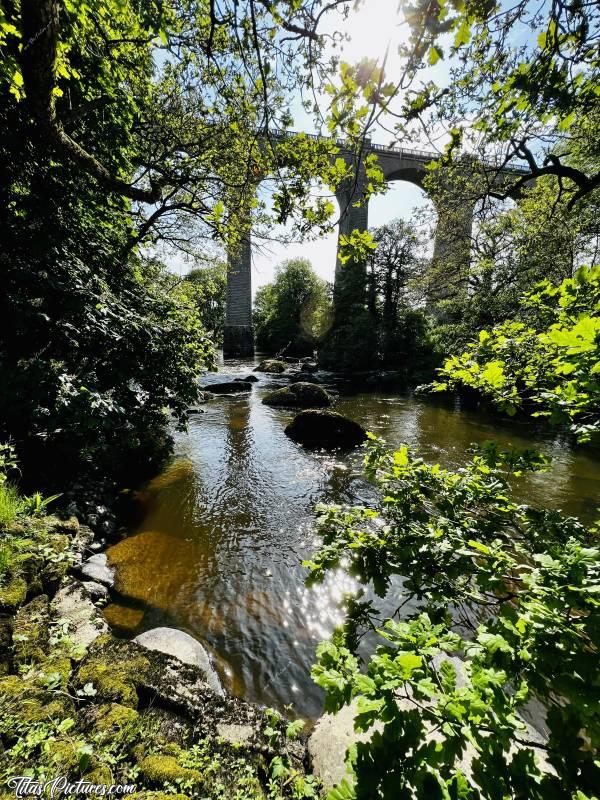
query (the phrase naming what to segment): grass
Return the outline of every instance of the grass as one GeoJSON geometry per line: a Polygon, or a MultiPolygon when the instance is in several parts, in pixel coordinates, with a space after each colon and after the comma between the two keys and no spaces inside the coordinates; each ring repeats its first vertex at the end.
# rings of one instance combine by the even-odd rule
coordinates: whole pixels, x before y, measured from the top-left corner
{"type": "Polygon", "coordinates": [[[23,507],[23,502],[17,490],[13,485],[5,483],[0,485],[0,528],[5,527],[13,523],[23,507]]]}

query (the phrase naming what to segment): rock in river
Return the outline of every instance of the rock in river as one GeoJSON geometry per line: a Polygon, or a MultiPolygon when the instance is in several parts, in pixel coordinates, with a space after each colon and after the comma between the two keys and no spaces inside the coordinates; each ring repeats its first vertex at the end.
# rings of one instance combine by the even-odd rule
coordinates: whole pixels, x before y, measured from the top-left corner
{"type": "Polygon", "coordinates": [[[275,374],[284,372],[286,368],[286,363],[280,360],[276,359],[266,359],[261,362],[254,370],[256,372],[275,373],[275,374]]]}
{"type": "Polygon", "coordinates": [[[324,407],[331,405],[332,399],[328,392],[318,385],[313,383],[305,382],[297,382],[266,395],[263,401],[265,405],[287,407],[312,408],[324,407]]]}
{"type": "Polygon", "coordinates": [[[175,628],[159,627],[145,632],[137,636],[133,641],[150,650],[155,650],[172,656],[187,664],[198,667],[205,673],[208,686],[217,694],[224,695],[220,680],[210,661],[208,654],[204,647],[188,634],[175,628]]]}
{"type": "Polygon", "coordinates": [[[318,364],[313,361],[306,361],[301,363],[300,372],[308,373],[312,373],[317,372],[318,368],[318,364]]]}
{"type": "Polygon", "coordinates": [[[93,581],[104,585],[110,588],[114,585],[114,570],[108,564],[106,553],[100,553],[92,556],[80,566],[79,572],[83,580],[93,581]]]}
{"type": "Polygon", "coordinates": [[[230,381],[226,382],[218,383],[210,385],[210,390],[213,394],[220,395],[224,395],[237,393],[248,392],[251,390],[251,383],[244,381],[230,381]]]}
{"type": "Polygon", "coordinates": [[[285,429],[285,433],[293,440],[304,445],[329,448],[350,448],[362,443],[367,438],[366,431],[356,422],[338,413],[327,410],[307,410],[299,413],[285,429]]]}

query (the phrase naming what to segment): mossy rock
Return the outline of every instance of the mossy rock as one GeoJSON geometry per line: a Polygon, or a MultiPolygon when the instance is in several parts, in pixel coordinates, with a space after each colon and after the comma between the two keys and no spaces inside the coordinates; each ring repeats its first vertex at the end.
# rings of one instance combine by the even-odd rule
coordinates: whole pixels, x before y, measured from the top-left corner
{"type": "MultiPolygon", "coordinates": [[[[95,785],[110,785],[114,783],[114,777],[109,767],[103,765],[99,765],[94,767],[91,771],[86,772],[85,779],[86,781],[95,785]]],[[[137,795],[128,795],[129,798],[137,795]]]]}
{"type": "Polygon", "coordinates": [[[47,595],[40,595],[19,609],[16,614],[13,629],[14,661],[18,664],[43,661],[46,657],[48,650],[48,641],[50,617],[49,612],[49,601],[47,595]]]}
{"type": "Polygon", "coordinates": [[[27,592],[31,596],[42,592],[42,584],[40,578],[40,573],[44,565],[44,558],[40,549],[40,543],[33,540],[23,547],[28,547],[18,554],[16,558],[15,571],[27,584],[27,592]],[[37,547],[37,551],[33,552],[37,547]]]}
{"type": "Polygon", "coordinates": [[[166,755],[172,756],[176,758],[180,756],[183,751],[180,745],[174,742],[169,742],[161,747],[161,754],[166,755]]]}
{"type": "Polygon", "coordinates": [[[152,784],[156,785],[189,781],[193,783],[202,783],[202,775],[198,770],[182,767],[174,756],[156,754],[146,756],[140,763],[139,767],[141,775],[152,784]]]}
{"type": "Polygon", "coordinates": [[[79,771],[80,759],[80,755],[76,745],[73,741],[57,739],[58,740],[50,740],[44,743],[43,747],[46,763],[56,768],[59,773],[74,773],[79,771]]]}
{"type": "Polygon", "coordinates": [[[59,533],[65,533],[71,536],[77,535],[80,530],[80,525],[78,520],[74,515],[65,520],[52,515],[51,515],[44,518],[46,528],[50,531],[55,531],[59,533]]]}
{"type": "Polygon", "coordinates": [[[31,687],[23,679],[16,675],[9,675],[0,679],[0,699],[13,698],[21,698],[26,691],[31,687]]]}
{"type": "Polygon", "coordinates": [[[111,703],[100,706],[97,713],[94,723],[94,728],[101,736],[101,738],[109,738],[117,732],[130,725],[138,723],[140,719],[139,713],[133,708],[117,703],[111,703]]]}
{"type": "Polygon", "coordinates": [[[137,708],[138,700],[136,688],[137,682],[144,679],[150,671],[150,662],[146,657],[133,651],[128,642],[120,642],[109,635],[99,637],[89,651],[78,672],[77,682],[80,687],[92,684],[100,701],[113,702],[133,708],[137,708]]]}
{"type": "Polygon", "coordinates": [[[331,405],[332,401],[331,395],[319,385],[308,382],[299,382],[277,390],[265,396],[262,402],[266,405],[278,407],[287,407],[308,408],[325,407],[331,405]]]}
{"type": "Polygon", "coordinates": [[[256,372],[261,372],[273,374],[278,374],[284,372],[287,366],[285,362],[277,359],[265,359],[253,370],[256,372]]]}
{"type": "Polygon", "coordinates": [[[69,551],[72,545],[72,539],[68,536],[64,534],[59,534],[49,537],[47,544],[57,558],[50,558],[45,562],[40,575],[40,580],[45,591],[53,595],[69,569],[72,560],[69,556],[69,551]]]}
{"type": "Polygon", "coordinates": [[[54,676],[58,676],[59,682],[58,687],[63,691],[67,690],[69,681],[71,674],[71,660],[68,656],[64,655],[59,652],[54,652],[40,663],[37,670],[37,682],[47,685],[48,680],[54,676]]]}
{"type": "Polygon", "coordinates": [[[0,611],[14,612],[19,606],[23,604],[26,598],[28,589],[27,583],[22,576],[18,575],[10,578],[4,586],[0,586],[0,611]]]}
{"type": "MultiPolygon", "coordinates": [[[[187,795],[181,794],[174,794],[157,791],[144,791],[138,792],[128,796],[129,800],[188,800],[187,795]]],[[[10,800],[15,800],[12,796],[10,800]]]]}
{"type": "Polygon", "coordinates": [[[74,714],[74,705],[68,697],[58,696],[42,689],[23,677],[14,675],[10,675],[0,679],[0,705],[3,714],[10,714],[19,718],[24,722],[47,721],[51,719],[61,720],[74,714]]]}

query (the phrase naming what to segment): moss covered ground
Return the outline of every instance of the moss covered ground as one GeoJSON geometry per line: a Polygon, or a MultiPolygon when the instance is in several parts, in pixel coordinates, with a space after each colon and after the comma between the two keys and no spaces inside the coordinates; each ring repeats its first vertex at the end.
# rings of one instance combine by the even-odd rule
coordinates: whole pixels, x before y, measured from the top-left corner
{"type": "Polygon", "coordinates": [[[203,688],[200,696],[193,683],[189,668],[177,668],[136,645],[103,634],[86,648],[76,641],[68,619],[57,618],[52,601],[60,587],[75,580],[69,571],[92,535],[73,518],[66,521],[53,517],[21,517],[0,527],[0,798],[15,796],[6,788],[9,777],[24,774],[44,783],[59,775],[100,785],[123,784],[135,786],[134,800],[161,800],[165,798],[221,798],[228,800],[269,800],[286,797],[315,797],[319,793],[315,781],[304,771],[304,748],[278,714],[261,712],[233,698],[219,698],[203,688]],[[217,735],[220,713],[228,724],[251,721],[247,740],[235,742],[217,735]],[[191,697],[188,707],[183,700],[178,707],[162,702],[177,693],[168,688],[161,692],[160,681],[165,672],[178,675],[180,697],[191,697]],[[240,703],[240,714],[247,719],[236,720],[236,703],[240,703]]]}

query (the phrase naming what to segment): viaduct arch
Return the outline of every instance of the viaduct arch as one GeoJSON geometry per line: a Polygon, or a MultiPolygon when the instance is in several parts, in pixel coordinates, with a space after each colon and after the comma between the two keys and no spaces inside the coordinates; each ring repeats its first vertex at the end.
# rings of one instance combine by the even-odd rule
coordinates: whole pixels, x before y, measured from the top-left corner
{"type": "MultiPolygon", "coordinates": [[[[226,313],[223,347],[224,357],[241,357],[254,355],[254,340],[252,323],[251,270],[251,233],[249,232],[235,253],[228,257],[226,313]]],[[[442,262],[457,275],[468,275],[474,201],[467,199],[457,205],[455,197],[450,215],[447,201],[442,198],[432,198],[438,215],[432,262],[442,262]]],[[[423,188],[423,181],[427,173],[426,164],[438,158],[439,154],[416,149],[377,145],[366,141],[362,153],[363,158],[374,152],[386,182],[405,181],[423,188]]],[[[338,243],[341,236],[350,234],[353,230],[366,231],[368,227],[368,202],[364,202],[366,179],[362,162],[355,171],[355,176],[337,189],[336,196],[341,212],[338,228],[338,243]],[[356,200],[361,200],[360,206],[355,207],[356,200]]],[[[362,284],[355,271],[364,267],[354,264],[344,272],[338,256],[336,263],[334,285],[334,297],[336,301],[345,291],[345,283],[349,278],[355,286],[362,284]]],[[[340,148],[335,158],[342,157],[348,165],[356,166],[356,154],[347,147],[343,141],[337,141],[340,148]]],[[[528,168],[511,167],[502,174],[525,174],[528,168]]],[[[298,135],[294,132],[275,132],[275,137],[290,137],[298,135]]],[[[307,134],[311,139],[320,137],[307,134]]]]}

